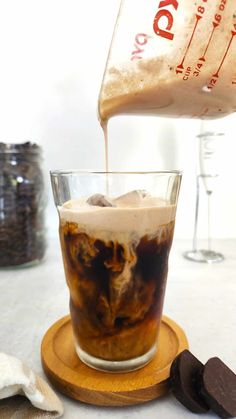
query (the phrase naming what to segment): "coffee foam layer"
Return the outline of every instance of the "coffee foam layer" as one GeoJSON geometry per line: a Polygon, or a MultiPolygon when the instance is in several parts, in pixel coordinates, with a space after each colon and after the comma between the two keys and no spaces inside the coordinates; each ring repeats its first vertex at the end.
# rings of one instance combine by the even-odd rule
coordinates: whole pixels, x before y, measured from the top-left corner
{"type": "Polygon", "coordinates": [[[90,205],[86,202],[87,198],[76,199],[68,201],[58,208],[61,222],[70,222],[78,224],[80,228],[91,234],[95,234],[101,238],[104,238],[111,233],[115,233],[124,236],[137,235],[140,237],[146,234],[155,234],[160,226],[164,226],[175,219],[176,207],[163,199],[151,197],[147,197],[143,200],[142,205],[138,204],[132,206],[130,203],[125,204],[121,199],[120,205],[118,200],[116,201],[117,207],[101,207],[90,205]]]}

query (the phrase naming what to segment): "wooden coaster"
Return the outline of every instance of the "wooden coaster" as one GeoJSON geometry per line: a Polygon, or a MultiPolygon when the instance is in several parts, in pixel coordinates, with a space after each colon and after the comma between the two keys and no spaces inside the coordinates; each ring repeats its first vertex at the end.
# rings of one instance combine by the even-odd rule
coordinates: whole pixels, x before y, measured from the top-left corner
{"type": "Polygon", "coordinates": [[[159,340],[159,347],[156,355],[150,363],[141,369],[133,372],[123,373],[108,373],[97,371],[89,367],[82,363],[75,352],[71,325],[70,316],[66,316],[54,324],[46,333],[42,341],[41,352],[42,365],[47,376],[53,385],[60,391],[68,396],[86,403],[103,406],[120,406],[140,404],[154,399],[168,392],[168,381],[171,364],[173,360],[179,353],[188,348],[188,341],[182,329],[173,321],[167,317],[163,317],[161,325],[159,340]]]}

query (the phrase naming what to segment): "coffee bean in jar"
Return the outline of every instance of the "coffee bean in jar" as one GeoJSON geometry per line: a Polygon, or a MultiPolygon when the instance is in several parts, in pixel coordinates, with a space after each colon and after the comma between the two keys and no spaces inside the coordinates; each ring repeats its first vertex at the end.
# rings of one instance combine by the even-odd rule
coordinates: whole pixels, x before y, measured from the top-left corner
{"type": "Polygon", "coordinates": [[[41,148],[36,144],[29,142],[18,144],[0,143],[0,267],[17,267],[30,265],[39,262],[43,258],[45,251],[45,237],[44,212],[46,203],[45,196],[43,173],[41,168],[42,156],[41,148]]]}

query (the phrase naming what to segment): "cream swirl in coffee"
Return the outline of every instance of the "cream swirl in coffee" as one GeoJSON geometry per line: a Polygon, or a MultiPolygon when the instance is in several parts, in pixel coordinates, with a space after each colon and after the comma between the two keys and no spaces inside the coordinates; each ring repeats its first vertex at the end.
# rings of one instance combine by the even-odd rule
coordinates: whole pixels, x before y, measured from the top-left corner
{"type": "Polygon", "coordinates": [[[173,238],[175,214],[176,207],[165,200],[151,196],[144,191],[133,191],[121,197],[106,197],[102,195],[96,195],[89,198],[78,199],[69,201],[59,208],[60,218],[60,234],[64,264],[71,297],[70,302],[70,310],[78,355],[83,351],[99,359],[120,361],[138,357],[150,351],[155,351],[162,310],[168,266],[168,257],[173,238]]]}

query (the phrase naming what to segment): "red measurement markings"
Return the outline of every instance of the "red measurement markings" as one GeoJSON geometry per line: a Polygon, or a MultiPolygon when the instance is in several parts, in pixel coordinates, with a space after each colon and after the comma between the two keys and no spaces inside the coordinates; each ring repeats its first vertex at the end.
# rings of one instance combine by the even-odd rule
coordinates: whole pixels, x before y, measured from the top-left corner
{"type": "Polygon", "coordinates": [[[224,64],[230,49],[231,45],[236,34],[236,25],[234,25],[234,30],[231,31],[231,35],[232,35],[226,50],[218,68],[216,72],[217,73],[214,73],[210,82],[208,86],[208,87],[210,90],[214,88],[216,85],[220,75],[220,72],[224,64]]]}
{"type": "Polygon", "coordinates": [[[205,108],[201,114],[199,116],[200,119],[206,116],[209,110],[209,108],[205,108]]]}
{"type": "Polygon", "coordinates": [[[196,118],[200,119],[206,116],[209,110],[209,108],[205,108],[201,113],[196,113],[191,115],[191,118],[196,118]]]}
{"type": "Polygon", "coordinates": [[[176,74],[182,74],[184,69],[184,63],[186,59],[188,53],[194,38],[194,36],[196,32],[197,27],[199,22],[202,17],[201,15],[196,14],[196,20],[192,34],[190,38],[190,40],[187,47],[183,58],[181,63],[177,66],[176,70],[176,74]]]}
{"type": "Polygon", "coordinates": [[[202,57],[198,59],[200,60],[199,61],[205,62],[206,60],[206,56],[209,48],[212,41],[213,36],[216,29],[220,24],[222,19],[222,14],[225,10],[226,4],[227,4],[227,0],[221,0],[219,6],[218,5],[218,10],[214,17],[214,21],[212,22],[213,28],[205,50],[202,57]]]}
{"type": "Polygon", "coordinates": [[[213,76],[214,77],[219,78],[219,74],[224,63],[228,54],[230,48],[234,37],[236,35],[236,31],[231,31],[231,33],[232,35],[229,43],[225,53],[219,67],[217,71],[213,76]]]}
{"type": "Polygon", "coordinates": [[[212,22],[213,28],[211,32],[211,34],[207,43],[207,45],[204,52],[202,57],[199,58],[198,63],[197,63],[193,72],[193,76],[196,77],[198,77],[199,76],[204,65],[206,61],[206,56],[211,43],[213,38],[214,33],[216,29],[219,25],[220,24],[214,21],[215,22],[212,22]]]}
{"type": "Polygon", "coordinates": [[[213,37],[214,33],[216,29],[219,25],[219,23],[213,22],[212,21],[213,28],[209,39],[205,50],[203,55],[200,59],[199,57],[199,61],[201,61],[205,62],[206,61],[206,57],[205,59],[207,53],[213,37]]]}

